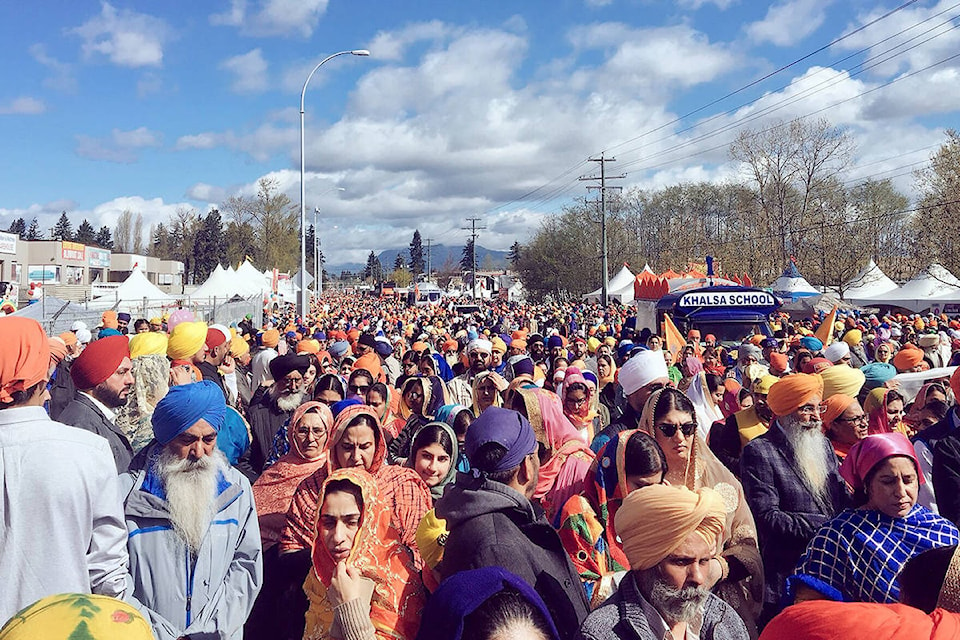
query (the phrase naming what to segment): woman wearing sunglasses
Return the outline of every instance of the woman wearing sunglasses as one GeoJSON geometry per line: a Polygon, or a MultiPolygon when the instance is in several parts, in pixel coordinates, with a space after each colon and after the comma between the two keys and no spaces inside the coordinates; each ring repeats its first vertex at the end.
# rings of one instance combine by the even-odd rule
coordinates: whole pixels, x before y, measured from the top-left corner
{"type": "Polygon", "coordinates": [[[697,433],[698,422],[693,403],[682,391],[668,387],[654,392],[645,404],[638,427],[653,437],[664,453],[668,470],[665,481],[672,485],[683,485],[695,492],[705,486],[715,490],[723,497],[726,508],[726,522],[723,535],[724,539],[718,550],[717,556],[710,564],[713,591],[737,611],[751,632],[751,637],[756,637],[755,623],[763,597],[763,572],[757,540],[756,527],[740,483],[728,469],[717,459],[697,433]]]}

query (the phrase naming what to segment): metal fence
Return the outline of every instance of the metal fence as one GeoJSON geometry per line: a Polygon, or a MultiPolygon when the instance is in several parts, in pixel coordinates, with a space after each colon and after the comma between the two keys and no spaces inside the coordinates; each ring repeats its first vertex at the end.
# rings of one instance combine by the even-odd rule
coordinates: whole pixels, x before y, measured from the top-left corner
{"type": "Polygon", "coordinates": [[[109,309],[125,311],[132,316],[131,329],[134,321],[170,313],[180,308],[190,310],[198,320],[229,326],[242,320],[249,314],[254,326],[261,326],[263,321],[263,304],[259,295],[246,298],[192,300],[187,297],[172,303],[168,301],[152,301],[145,299],[140,303],[124,302],[107,307],[80,302],[73,302],[51,297],[37,301],[19,310],[15,315],[35,318],[50,336],[70,330],[75,322],[82,321],[92,330],[100,324],[103,311],[109,309]]]}

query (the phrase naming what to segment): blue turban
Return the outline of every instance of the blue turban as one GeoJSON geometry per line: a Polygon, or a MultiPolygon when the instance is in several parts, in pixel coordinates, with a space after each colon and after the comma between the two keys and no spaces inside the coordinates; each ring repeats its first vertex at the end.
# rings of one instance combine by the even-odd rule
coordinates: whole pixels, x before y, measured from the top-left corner
{"type": "Polygon", "coordinates": [[[875,362],[871,362],[860,368],[865,377],[863,388],[868,390],[872,390],[879,387],[898,374],[894,365],[889,363],[875,362]]]}
{"type": "Polygon", "coordinates": [[[166,395],[157,405],[152,416],[152,424],[155,437],[162,445],[166,445],[179,435],[189,429],[197,422],[202,419],[219,432],[224,423],[226,414],[226,405],[223,393],[218,385],[208,379],[195,383],[171,387],[166,395]]]}
{"type": "Polygon", "coordinates": [[[815,353],[820,351],[823,349],[823,345],[822,341],[815,337],[811,336],[806,336],[800,339],[800,344],[804,347],[815,353]]]}
{"type": "Polygon", "coordinates": [[[335,420],[343,410],[351,406],[363,404],[361,400],[355,397],[353,398],[346,398],[330,405],[331,412],[335,420]]]}

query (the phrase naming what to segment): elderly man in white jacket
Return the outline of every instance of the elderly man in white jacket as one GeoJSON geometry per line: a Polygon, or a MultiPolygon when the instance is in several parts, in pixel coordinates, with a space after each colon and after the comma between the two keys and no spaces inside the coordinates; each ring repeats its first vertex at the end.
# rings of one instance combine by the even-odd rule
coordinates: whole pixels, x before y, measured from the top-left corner
{"type": "Polygon", "coordinates": [[[172,387],[153,412],[152,423],[157,442],[143,450],[120,479],[126,496],[125,510],[133,587],[132,596],[146,609],[159,640],[184,637],[239,640],[262,583],[263,575],[259,527],[249,481],[231,466],[216,447],[217,433],[225,419],[226,406],[223,395],[216,383],[205,381],[172,387]]]}

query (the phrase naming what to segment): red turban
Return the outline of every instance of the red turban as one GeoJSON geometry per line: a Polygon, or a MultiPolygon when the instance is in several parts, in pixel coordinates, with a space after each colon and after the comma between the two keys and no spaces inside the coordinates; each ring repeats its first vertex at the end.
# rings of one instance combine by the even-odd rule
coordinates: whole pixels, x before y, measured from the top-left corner
{"type": "Polygon", "coordinates": [[[75,385],[80,390],[92,389],[106,380],[115,373],[124,359],[129,357],[129,342],[126,336],[110,336],[95,341],[89,344],[73,363],[70,372],[75,385]]]}
{"type": "Polygon", "coordinates": [[[37,321],[26,318],[10,316],[0,318],[0,334],[4,337],[0,342],[0,403],[10,404],[13,400],[12,393],[20,391],[24,391],[46,378],[50,364],[50,350],[45,332],[37,321]]]}
{"type": "Polygon", "coordinates": [[[907,343],[898,351],[893,360],[894,365],[899,372],[905,372],[910,370],[920,364],[923,360],[924,352],[919,348],[915,346],[911,343],[907,343]]]}
{"type": "Polygon", "coordinates": [[[802,406],[814,400],[819,402],[822,396],[824,384],[821,376],[817,374],[804,374],[800,373],[785,377],[771,387],[767,397],[767,404],[776,416],[785,416],[794,413],[802,406]]]}

